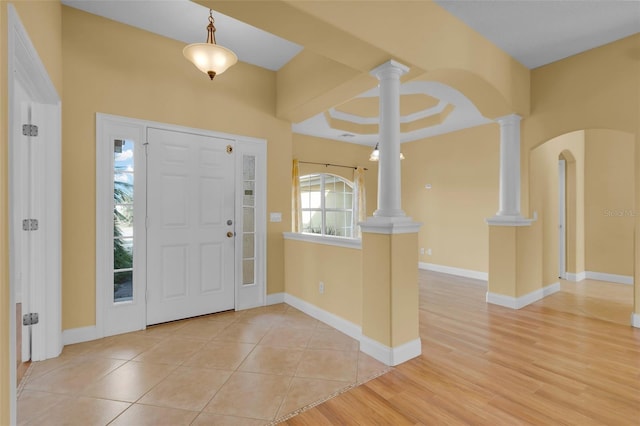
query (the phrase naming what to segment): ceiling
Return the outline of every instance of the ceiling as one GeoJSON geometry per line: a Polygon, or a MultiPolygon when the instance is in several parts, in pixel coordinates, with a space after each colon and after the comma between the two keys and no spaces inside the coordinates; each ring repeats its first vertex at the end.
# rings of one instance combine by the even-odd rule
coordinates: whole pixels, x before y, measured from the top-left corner
{"type": "Polygon", "coordinates": [[[620,39],[634,34],[640,31],[640,0],[497,0],[434,0],[441,6],[492,42],[528,68],[532,69],[620,39]]]}
{"type": "MultiPolygon", "coordinates": [[[[434,0],[440,5],[525,66],[532,69],[625,37],[640,32],[640,1],[610,0],[434,0]]],[[[207,8],[188,0],[62,0],[63,4],[186,43],[206,41],[207,8]]],[[[463,94],[438,82],[410,81],[401,85],[401,141],[406,142],[478,125],[489,122],[463,94]]],[[[293,132],[320,137],[373,146],[378,138],[377,114],[372,112],[377,104],[378,89],[375,88],[313,117],[293,125],[293,132]]],[[[235,51],[241,61],[276,71],[303,50],[301,46],[225,15],[214,11],[217,43],[235,51]]]]}

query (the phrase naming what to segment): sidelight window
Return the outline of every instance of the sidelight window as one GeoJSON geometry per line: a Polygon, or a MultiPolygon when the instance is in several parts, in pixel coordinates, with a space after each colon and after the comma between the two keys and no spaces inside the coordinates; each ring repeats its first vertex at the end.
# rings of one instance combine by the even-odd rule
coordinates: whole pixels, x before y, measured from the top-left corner
{"type": "Polygon", "coordinates": [[[115,139],[114,144],[113,194],[113,302],[124,302],[133,300],[133,261],[134,239],[133,225],[134,215],[134,141],[115,139]]]}

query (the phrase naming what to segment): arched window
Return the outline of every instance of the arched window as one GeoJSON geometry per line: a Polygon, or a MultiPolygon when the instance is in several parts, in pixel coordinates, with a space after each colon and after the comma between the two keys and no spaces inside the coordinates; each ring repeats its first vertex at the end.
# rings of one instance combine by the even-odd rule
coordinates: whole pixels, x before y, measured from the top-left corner
{"type": "Polygon", "coordinates": [[[353,215],[354,207],[353,184],[343,178],[329,174],[312,174],[300,177],[301,208],[302,218],[302,232],[315,234],[353,238],[353,215]]]}

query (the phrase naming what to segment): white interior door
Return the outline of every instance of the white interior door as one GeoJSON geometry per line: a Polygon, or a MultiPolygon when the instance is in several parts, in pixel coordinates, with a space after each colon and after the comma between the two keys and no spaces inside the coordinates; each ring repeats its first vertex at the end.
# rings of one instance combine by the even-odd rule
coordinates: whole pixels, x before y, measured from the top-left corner
{"type": "MultiPolygon", "coordinates": [[[[16,302],[21,304],[22,314],[31,312],[30,295],[32,277],[31,256],[33,233],[23,229],[23,221],[32,217],[32,203],[33,171],[31,149],[31,137],[22,134],[22,123],[30,123],[30,113],[31,107],[26,94],[20,85],[16,85],[16,92],[15,96],[17,103],[15,109],[19,116],[16,124],[14,137],[16,142],[12,146],[11,160],[12,174],[12,193],[14,197],[12,201],[12,280],[15,284],[16,296],[16,302]]],[[[23,325],[21,329],[22,346],[21,351],[21,362],[31,360],[31,327],[23,325]]],[[[27,226],[30,230],[30,222],[26,222],[27,226]]]]}
{"type": "Polygon", "coordinates": [[[559,278],[566,279],[566,160],[559,160],[558,173],[558,210],[559,216],[558,221],[559,261],[559,278]]]}
{"type": "Polygon", "coordinates": [[[168,130],[148,128],[147,201],[147,325],[226,310],[234,308],[235,231],[234,226],[234,197],[235,191],[233,141],[214,137],[168,130]]]}

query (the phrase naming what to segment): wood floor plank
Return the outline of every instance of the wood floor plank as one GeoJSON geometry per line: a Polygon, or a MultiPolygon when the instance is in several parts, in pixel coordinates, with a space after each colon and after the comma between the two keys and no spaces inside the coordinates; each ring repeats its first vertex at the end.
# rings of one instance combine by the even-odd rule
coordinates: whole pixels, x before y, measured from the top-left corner
{"type": "Polygon", "coordinates": [[[632,294],[628,286],[587,281],[579,286],[562,284],[563,290],[521,310],[513,310],[485,303],[486,285],[479,281],[432,272],[419,271],[420,294],[419,309],[422,355],[395,368],[390,372],[287,421],[288,425],[356,424],[361,425],[430,424],[515,425],[640,425],[640,330],[628,326],[628,320],[632,307],[632,294]],[[626,323],[619,322],[624,315],[626,323]]]}

